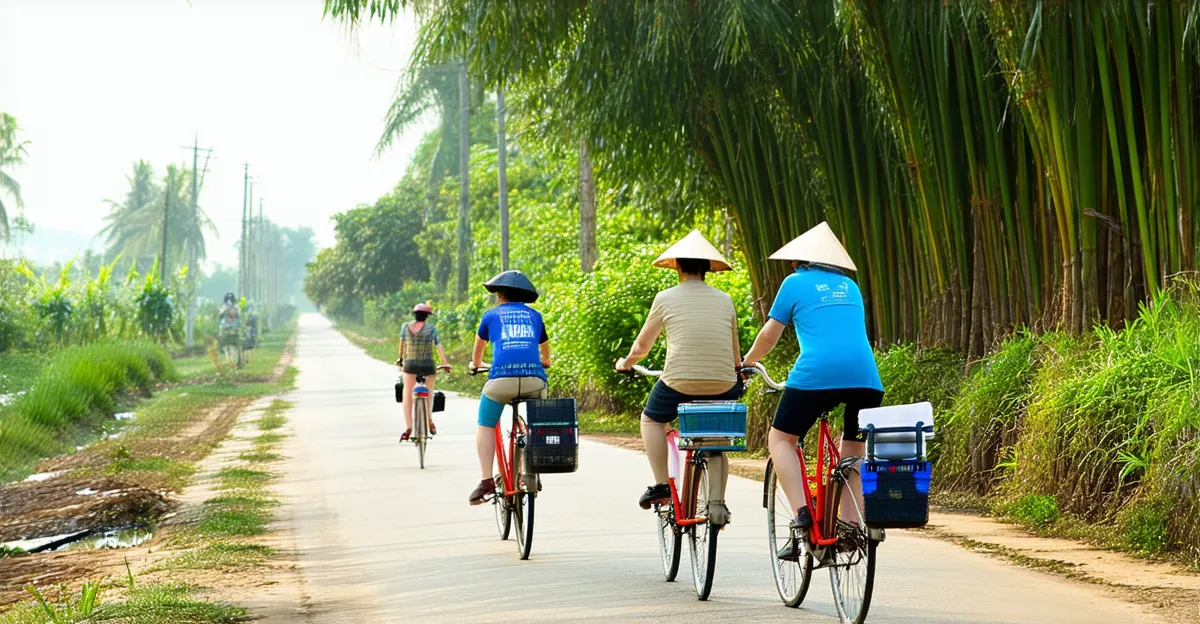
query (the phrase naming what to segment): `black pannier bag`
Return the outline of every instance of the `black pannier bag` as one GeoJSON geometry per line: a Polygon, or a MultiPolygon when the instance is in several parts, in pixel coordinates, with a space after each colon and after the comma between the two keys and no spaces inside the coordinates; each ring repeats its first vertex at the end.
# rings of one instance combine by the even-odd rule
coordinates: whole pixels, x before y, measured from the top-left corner
{"type": "Polygon", "coordinates": [[[579,431],[575,399],[571,398],[528,400],[526,418],[527,432],[525,446],[525,452],[529,473],[565,473],[577,471],[578,463],[578,435],[579,431]]]}

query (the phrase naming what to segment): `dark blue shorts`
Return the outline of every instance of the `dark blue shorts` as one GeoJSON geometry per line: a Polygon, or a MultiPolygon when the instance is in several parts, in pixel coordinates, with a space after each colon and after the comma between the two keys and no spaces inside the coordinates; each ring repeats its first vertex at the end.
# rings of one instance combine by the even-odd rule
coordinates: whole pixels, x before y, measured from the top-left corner
{"type": "Polygon", "coordinates": [[[670,423],[678,417],[678,406],[683,403],[698,401],[734,401],[740,399],[744,389],[742,384],[739,380],[729,391],[718,395],[702,396],[686,395],[671,388],[660,380],[655,383],[644,410],[644,414],[651,419],[660,423],[670,423]]]}

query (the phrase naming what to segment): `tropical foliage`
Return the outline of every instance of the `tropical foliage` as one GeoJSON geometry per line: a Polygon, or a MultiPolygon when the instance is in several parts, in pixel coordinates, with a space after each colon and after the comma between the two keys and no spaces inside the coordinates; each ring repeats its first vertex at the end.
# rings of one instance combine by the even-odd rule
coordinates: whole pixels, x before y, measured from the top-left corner
{"type": "Polygon", "coordinates": [[[1190,180],[1200,178],[1195,121],[1200,108],[1197,20],[1200,2],[1138,0],[898,3],[870,0],[713,1],[701,9],[688,3],[403,1],[399,0],[326,0],[326,12],[347,22],[393,19],[404,5],[420,4],[423,26],[413,71],[461,57],[486,85],[505,84],[542,93],[545,106],[513,107],[515,114],[567,120],[589,138],[599,167],[638,178],[649,168],[683,181],[701,175],[713,181],[735,220],[757,295],[773,292],[787,268],[764,259],[784,242],[822,219],[831,221],[858,262],[873,334],[880,344],[921,339],[981,353],[1016,326],[1027,325],[1081,331],[1097,320],[1120,326],[1174,273],[1195,268],[1197,206],[1190,180]]]}
{"type": "Polygon", "coordinates": [[[28,142],[19,140],[18,135],[19,127],[14,117],[6,113],[0,112],[0,243],[7,242],[10,234],[9,225],[10,212],[14,206],[18,208],[22,207],[21,187],[11,173],[13,168],[22,164],[27,153],[28,142]],[[10,204],[5,203],[6,194],[10,199],[10,204]]]}

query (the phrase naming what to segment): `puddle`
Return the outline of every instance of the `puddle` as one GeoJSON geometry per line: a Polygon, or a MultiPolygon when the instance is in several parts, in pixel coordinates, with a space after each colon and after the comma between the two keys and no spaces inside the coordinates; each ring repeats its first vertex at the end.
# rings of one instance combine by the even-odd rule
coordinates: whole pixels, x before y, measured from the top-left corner
{"type": "Polygon", "coordinates": [[[69,543],[55,550],[64,551],[97,550],[127,548],[140,545],[150,540],[153,536],[153,532],[145,528],[133,527],[114,529],[93,534],[81,539],[69,543]]]}
{"type": "Polygon", "coordinates": [[[112,529],[101,529],[0,543],[0,547],[16,548],[29,553],[114,549],[134,547],[149,541],[153,536],[153,531],[143,527],[125,527],[112,529]]]}
{"type": "Polygon", "coordinates": [[[97,490],[90,488],[86,488],[75,492],[76,495],[83,496],[89,496],[97,494],[98,492],[97,490]]]}
{"type": "Polygon", "coordinates": [[[135,417],[135,413],[131,412],[124,412],[120,413],[114,414],[114,418],[119,421],[124,421],[133,420],[135,417]]]}
{"type": "Polygon", "coordinates": [[[41,482],[50,480],[68,471],[63,470],[58,471],[46,472],[32,474],[24,479],[25,482],[41,482]]]}

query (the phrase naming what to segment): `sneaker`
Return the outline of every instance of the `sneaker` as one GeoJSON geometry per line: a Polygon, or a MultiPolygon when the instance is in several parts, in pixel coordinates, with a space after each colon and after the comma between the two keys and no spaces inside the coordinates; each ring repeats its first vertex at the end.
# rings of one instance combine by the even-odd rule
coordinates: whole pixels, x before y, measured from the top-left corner
{"type": "Polygon", "coordinates": [[[410,440],[412,431],[409,427],[401,436],[399,441],[402,443],[406,441],[410,440]]]}
{"type": "Polygon", "coordinates": [[[669,485],[665,483],[660,483],[648,487],[639,500],[639,506],[645,510],[649,510],[654,504],[658,504],[670,502],[671,498],[671,494],[669,485]]]}
{"type": "Polygon", "coordinates": [[[798,545],[797,541],[794,536],[788,539],[784,546],[777,551],[777,558],[783,561],[798,562],[801,554],[801,550],[798,545]]]}
{"type": "Polygon", "coordinates": [[[722,501],[712,501],[709,505],[707,516],[710,523],[721,526],[728,525],[731,521],[731,514],[726,504],[722,501]]]}
{"type": "Polygon", "coordinates": [[[793,529],[806,531],[813,526],[813,520],[809,508],[806,506],[798,509],[796,518],[791,521],[790,526],[793,529]]]}
{"type": "Polygon", "coordinates": [[[491,478],[480,481],[478,486],[474,489],[469,498],[470,505],[479,505],[486,502],[488,496],[495,494],[496,490],[495,480],[491,478]]]}

